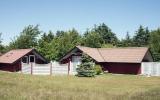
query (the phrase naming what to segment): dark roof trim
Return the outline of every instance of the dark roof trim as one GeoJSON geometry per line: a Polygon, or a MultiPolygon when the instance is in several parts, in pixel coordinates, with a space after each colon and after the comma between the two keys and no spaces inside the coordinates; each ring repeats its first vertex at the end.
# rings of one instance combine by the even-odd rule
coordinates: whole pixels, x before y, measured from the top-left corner
{"type": "Polygon", "coordinates": [[[77,49],[79,50],[90,57],[94,60],[94,61],[99,62],[97,61],[86,53],[84,52],[76,46],[68,52],[65,54],[67,55],[65,55],[61,58],[59,58],[61,59],[57,61],[62,62],[62,59],[63,61],[65,57],[74,50],[77,49]]]}
{"type": "Polygon", "coordinates": [[[57,61],[62,62],[60,61],[64,60],[65,57],[75,49],[77,49],[81,51],[79,48],[78,49],[76,45],[74,48],[73,48],[69,51],[57,61]]]}

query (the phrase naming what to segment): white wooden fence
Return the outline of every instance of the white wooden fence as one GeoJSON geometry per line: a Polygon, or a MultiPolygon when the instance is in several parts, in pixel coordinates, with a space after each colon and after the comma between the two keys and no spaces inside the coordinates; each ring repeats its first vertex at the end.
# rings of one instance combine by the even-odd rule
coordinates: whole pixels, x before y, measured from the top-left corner
{"type": "Polygon", "coordinates": [[[22,73],[29,74],[31,74],[31,66],[29,64],[23,63],[22,64],[22,70],[21,68],[22,73]]]}
{"type": "Polygon", "coordinates": [[[143,75],[156,76],[160,76],[160,62],[143,62],[141,65],[141,74],[143,75]]]}
{"type": "MultiPolygon", "coordinates": [[[[52,63],[53,68],[52,66],[52,73],[55,74],[70,74],[69,71],[70,71],[68,67],[68,64],[60,64],[56,62],[52,63]]],[[[70,67],[71,67],[71,66],[70,65],[70,67]]]]}
{"type": "Polygon", "coordinates": [[[52,74],[54,75],[59,74],[61,75],[66,74],[70,74],[72,75],[73,73],[71,69],[72,69],[72,65],[71,67],[72,64],[70,64],[70,68],[69,69],[68,64],[60,64],[57,62],[52,62],[48,64],[40,64],[30,63],[28,64],[22,63],[22,68],[21,72],[25,74],[41,75],[52,75],[52,74]]]}

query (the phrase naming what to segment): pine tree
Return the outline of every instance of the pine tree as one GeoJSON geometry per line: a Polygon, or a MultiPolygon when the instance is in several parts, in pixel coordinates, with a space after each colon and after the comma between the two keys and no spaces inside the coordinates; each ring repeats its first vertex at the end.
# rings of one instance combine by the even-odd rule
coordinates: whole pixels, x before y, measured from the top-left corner
{"type": "Polygon", "coordinates": [[[140,26],[137,32],[136,32],[134,37],[133,38],[134,46],[147,46],[149,42],[150,38],[150,33],[148,29],[149,28],[143,28],[143,26],[140,26]]]}
{"type": "Polygon", "coordinates": [[[91,59],[88,55],[84,54],[82,56],[82,63],[78,66],[77,71],[78,72],[77,76],[90,77],[94,77],[96,73],[95,69],[95,65],[92,58],[91,59]]]}
{"type": "Polygon", "coordinates": [[[151,32],[151,36],[150,45],[153,57],[154,57],[154,61],[160,61],[160,28],[156,30],[151,32]]]}
{"type": "Polygon", "coordinates": [[[98,26],[95,25],[95,26],[92,30],[98,33],[98,35],[99,33],[103,40],[103,43],[101,43],[102,45],[104,43],[105,44],[111,44],[116,45],[116,44],[118,40],[115,34],[116,33],[113,33],[109,27],[103,23],[98,26]]]}

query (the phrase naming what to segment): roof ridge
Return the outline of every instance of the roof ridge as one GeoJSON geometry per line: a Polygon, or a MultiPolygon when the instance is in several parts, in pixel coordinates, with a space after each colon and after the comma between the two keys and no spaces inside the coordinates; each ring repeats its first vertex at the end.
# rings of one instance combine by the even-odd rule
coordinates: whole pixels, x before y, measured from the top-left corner
{"type": "Polygon", "coordinates": [[[144,48],[148,49],[148,47],[118,47],[114,48],[98,48],[101,49],[135,49],[139,48],[140,49],[144,49],[144,48]]]}
{"type": "Polygon", "coordinates": [[[129,48],[133,49],[136,48],[134,49],[139,48],[150,48],[145,46],[141,47],[119,47],[107,48],[97,48],[84,46],[79,45],[75,47],[81,47],[94,49],[131,49],[129,48]]]}

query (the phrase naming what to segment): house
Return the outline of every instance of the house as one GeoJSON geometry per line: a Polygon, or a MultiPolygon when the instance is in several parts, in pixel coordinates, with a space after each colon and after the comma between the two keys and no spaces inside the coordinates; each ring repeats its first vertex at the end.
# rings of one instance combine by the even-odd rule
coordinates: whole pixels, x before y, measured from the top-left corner
{"type": "Polygon", "coordinates": [[[60,60],[61,63],[72,63],[72,65],[75,72],[76,70],[77,65],[81,63],[81,57],[83,53],[86,54],[92,58],[93,58],[96,64],[100,64],[104,71],[106,71],[106,70],[110,73],[130,74],[141,74],[141,63],[144,62],[152,62],[153,60],[152,56],[149,49],[146,47],[134,47],[116,48],[94,48],[79,46],[77,46],[70,51],[63,57],[60,60]]]}
{"type": "Polygon", "coordinates": [[[48,61],[34,49],[15,49],[17,50],[12,50],[6,53],[1,56],[0,57],[0,70],[13,72],[20,71],[22,67],[22,63],[21,65],[22,61],[24,63],[31,63],[31,62],[33,63],[44,64],[48,63],[48,61]]]}

